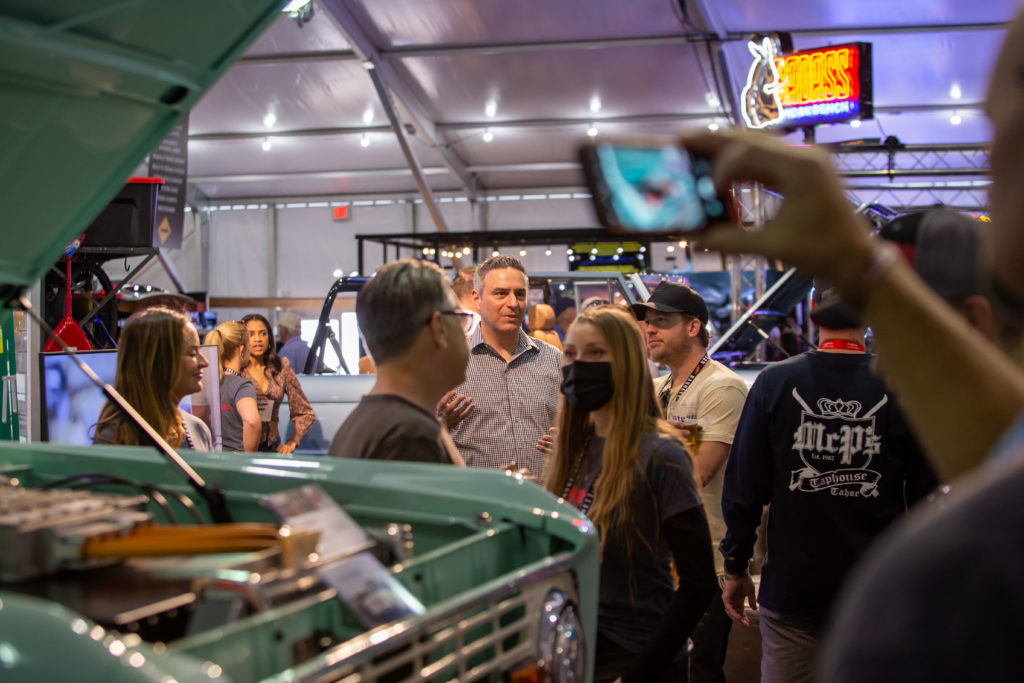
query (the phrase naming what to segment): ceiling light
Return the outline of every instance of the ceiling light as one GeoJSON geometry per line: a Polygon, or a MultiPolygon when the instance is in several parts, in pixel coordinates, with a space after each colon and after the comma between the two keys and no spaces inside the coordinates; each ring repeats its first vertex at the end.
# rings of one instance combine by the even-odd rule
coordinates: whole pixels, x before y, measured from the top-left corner
{"type": "Polygon", "coordinates": [[[666,247],[666,251],[669,252],[673,252],[676,250],[675,249],[674,245],[669,245],[666,247]]]}
{"type": "Polygon", "coordinates": [[[618,261],[620,258],[621,257],[617,254],[616,254],[612,257],[614,261],[618,261]]]}
{"type": "Polygon", "coordinates": [[[949,93],[951,98],[957,100],[961,99],[962,95],[962,91],[959,83],[954,82],[950,89],[949,93]]]}
{"type": "Polygon", "coordinates": [[[850,121],[850,126],[853,128],[858,128],[862,125],[860,124],[862,123],[860,119],[854,119],[850,121]]]}
{"type": "Polygon", "coordinates": [[[955,111],[950,118],[950,123],[953,125],[960,125],[962,122],[962,117],[955,111]]]}
{"type": "Polygon", "coordinates": [[[485,130],[482,136],[483,141],[489,143],[494,139],[494,135],[490,128],[485,130]]]}
{"type": "Polygon", "coordinates": [[[590,111],[593,113],[597,113],[602,109],[602,104],[599,96],[595,95],[591,97],[589,105],[590,111]]]}
{"type": "Polygon", "coordinates": [[[522,249],[518,252],[521,257],[525,257],[527,254],[527,253],[526,249],[522,249]]]}
{"type": "Polygon", "coordinates": [[[575,251],[571,248],[568,248],[566,251],[567,254],[572,255],[574,252],[575,251]]]}
{"type": "Polygon", "coordinates": [[[375,116],[374,111],[370,106],[363,112],[362,120],[365,125],[370,125],[373,121],[375,116]]]}
{"type": "Polygon", "coordinates": [[[421,249],[423,255],[429,255],[429,251],[430,251],[428,247],[425,247],[421,249]]]}
{"type": "Polygon", "coordinates": [[[272,144],[270,138],[268,137],[263,140],[261,147],[262,146],[263,151],[268,151],[272,148],[272,144]]]}
{"type": "Polygon", "coordinates": [[[282,13],[289,13],[298,11],[311,2],[311,0],[289,0],[281,10],[282,13]]]}
{"type": "Polygon", "coordinates": [[[263,121],[264,125],[268,128],[272,128],[275,124],[277,120],[276,116],[273,112],[269,112],[264,116],[263,121]]]}
{"type": "Polygon", "coordinates": [[[717,108],[721,106],[720,100],[716,93],[712,92],[708,92],[705,94],[705,98],[707,105],[711,108],[717,108]]]}
{"type": "Polygon", "coordinates": [[[598,135],[598,129],[595,124],[591,123],[586,132],[587,136],[594,137],[598,135]]]}
{"type": "Polygon", "coordinates": [[[375,67],[374,63],[371,60],[367,59],[362,61],[362,66],[367,70],[373,70],[375,67]]]}
{"type": "Polygon", "coordinates": [[[553,251],[549,248],[545,250],[545,255],[547,256],[551,256],[552,252],[553,251]]]}
{"type": "Polygon", "coordinates": [[[492,251],[491,256],[494,257],[501,255],[499,251],[495,249],[495,250],[492,251]]]}
{"type": "Polygon", "coordinates": [[[598,253],[598,249],[597,248],[593,248],[590,250],[591,254],[597,255],[596,254],[598,253]]]}
{"type": "Polygon", "coordinates": [[[332,274],[335,279],[339,278],[343,276],[343,271],[339,268],[340,269],[335,269],[332,274]]]}
{"type": "Polygon", "coordinates": [[[497,104],[495,100],[489,100],[485,107],[485,113],[488,118],[495,118],[496,112],[497,104]]]}
{"type": "Polygon", "coordinates": [[[363,132],[360,139],[360,145],[365,148],[370,145],[370,140],[367,134],[363,132]]]}
{"type": "Polygon", "coordinates": [[[680,241],[678,244],[680,248],[684,248],[687,246],[687,242],[685,241],[680,241]]]}
{"type": "Polygon", "coordinates": [[[574,262],[575,260],[575,256],[573,255],[568,256],[568,262],[574,262]]]}
{"type": "Polygon", "coordinates": [[[624,248],[620,246],[617,249],[617,253],[620,254],[621,254],[624,252],[624,248]]]}
{"type": "Polygon", "coordinates": [[[642,246],[637,250],[641,253],[642,253],[646,251],[646,247],[642,246]]]}
{"type": "Polygon", "coordinates": [[[716,122],[712,122],[707,125],[709,130],[713,132],[718,131],[720,127],[718,123],[716,122]]]}

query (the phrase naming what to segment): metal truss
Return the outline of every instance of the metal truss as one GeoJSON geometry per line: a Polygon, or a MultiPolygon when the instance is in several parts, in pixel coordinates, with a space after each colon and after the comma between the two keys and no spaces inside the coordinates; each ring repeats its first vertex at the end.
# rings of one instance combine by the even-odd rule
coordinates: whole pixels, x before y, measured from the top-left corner
{"type": "Polygon", "coordinates": [[[832,149],[836,167],[839,173],[846,178],[945,177],[983,177],[989,175],[989,151],[987,146],[974,144],[922,145],[905,145],[890,137],[889,144],[862,146],[836,147],[832,149]]]}

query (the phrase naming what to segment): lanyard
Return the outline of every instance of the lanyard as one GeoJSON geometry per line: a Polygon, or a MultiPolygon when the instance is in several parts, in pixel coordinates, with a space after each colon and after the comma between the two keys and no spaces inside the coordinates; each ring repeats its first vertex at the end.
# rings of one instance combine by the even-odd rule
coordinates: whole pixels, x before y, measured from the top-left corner
{"type": "Polygon", "coordinates": [[[581,455],[577,460],[563,489],[561,497],[578,509],[585,516],[593,501],[595,484],[600,474],[600,468],[590,474],[580,487],[575,486],[577,476],[590,444],[589,434],[581,450],[581,455]]]}
{"type": "Polygon", "coordinates": [[[237,376],[241,377],[240,373],[230,368],[224,367],[224,372],[237,376]]]}
{"type": "MultiPolygon", "coordinates": [[[[677,400],[688,388],[696,377],[702,370],[710,360],[709,354],[705,353],[683,384],[676,393],[672,400],[673,401],[677,400]]],[[[662,407],[663,411],[667,411],[670,402],[669,395],[671,392],[671,382],[666,382],[666,390],[662,393],[661,398],[662,407]]]]}
{"type": "Polygon", "coordinates": [[[836,339],[829,339],[819,343],[818,350],[840,350],[857,351],[864,353],[866,350],[864,345],[855,341],[836,339]]]}

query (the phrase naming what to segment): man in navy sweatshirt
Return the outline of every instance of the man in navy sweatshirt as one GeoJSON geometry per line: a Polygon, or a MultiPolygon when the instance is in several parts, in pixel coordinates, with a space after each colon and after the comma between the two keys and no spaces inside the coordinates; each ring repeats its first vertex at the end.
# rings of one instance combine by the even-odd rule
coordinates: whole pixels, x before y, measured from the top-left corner
{"type": "MultiPolygon", "coordinates": [[[[938,484],[882,380],[871,372],[871,356],[864,351],[864,327],[840,313],[815,319],[821,331],[818,348],[769,367],[758,376],[746,400],[726,467],[722,503],[727,532],[721,544],[725,570],[723,600],[730,619],[746,627],[744,599],[754,608],[754,586],[747,569],[764,505],[771,504],[766,533],[767,555],[762,571],[759,597],[763,683],[813,681],[817,648],[826,618],[844,577],[873,539],[917,500],[927,495],[938,484]]],[[[815,292],[820,310],[836,313],[831,290],[815,292]]]]}

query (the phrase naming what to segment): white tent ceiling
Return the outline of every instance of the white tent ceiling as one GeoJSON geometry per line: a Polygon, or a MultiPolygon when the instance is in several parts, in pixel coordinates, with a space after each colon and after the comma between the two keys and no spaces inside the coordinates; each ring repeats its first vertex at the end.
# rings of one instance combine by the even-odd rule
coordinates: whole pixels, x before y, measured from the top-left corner
{"type": "Polygon", "coordinates": [[[990,132],[981,109],[989,70],[1020,0],[794,0],[784,3],[743,0],[647,0],[316,0],[313,18],[302,26],[283,14],[191,111],[189,169],[191,184],[210,200],[415,193],[417,185],[374,83],[375,77],[395,103],[410,148],[431,190],[468,194],[531,190],[551,192],[582,186],[574,149],[593,122],[601,133],[666,133],[734,121],[732,107],[750,66],[745,37],[754,32],[790,30],[797,50],[858,40],[873,43],[875,119],[855,129],[846,124],[820,127],[818,141],[895,136],[909,144],[986,143],[990,132]],[[372,72],[363,67],[366,57],[376,66],[372,72]]]}

